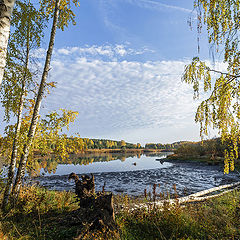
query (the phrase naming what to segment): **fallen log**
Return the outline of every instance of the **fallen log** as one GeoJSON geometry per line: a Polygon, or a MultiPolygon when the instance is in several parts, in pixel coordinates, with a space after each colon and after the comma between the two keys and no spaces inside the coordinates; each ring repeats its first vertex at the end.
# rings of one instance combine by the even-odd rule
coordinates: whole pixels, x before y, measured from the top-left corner
{"type": "Polygon", "coordinates": [[[235,187],[240,185],[240,182],[236,182],[236,183],[224,185],[217,187],[216,187],[206,190],[201,191],[194,194],[189,195],[189,197],[197,197],[206,195],[210,193],[218,191],[223,189],[235,187]]]}
{"type": "Polygon", "coordinates": [[[236,190],[239,189],[240,183],[240,182],[236,182],[236,183],[224,185],[206,190],[201,191],[184,197],[173,199],[160,200],[158,201],[143,203],[139,204],[135,204],[130,210],[134,210],[140,208],[156,207],[162,207],[167,204],[171,205],[182,204],[193,202],[199,202],[207,200],[221,196],[225,194],[236,190]],[[209,195],[208,194],[212,193],[217,192],[224,189],[230,189],[223,192],[212,195],[209,195]],[[208,195],[207,197],[204,195],[208,195]]]}

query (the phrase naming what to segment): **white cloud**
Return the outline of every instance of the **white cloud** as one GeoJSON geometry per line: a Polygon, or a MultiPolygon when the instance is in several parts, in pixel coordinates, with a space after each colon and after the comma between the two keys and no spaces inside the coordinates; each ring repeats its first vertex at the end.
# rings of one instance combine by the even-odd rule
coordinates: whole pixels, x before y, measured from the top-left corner
{"type": "MultiPolygon", "coordinates": [[[[183,128],[194,121],[194,113],[198,102],[192,100],[192,88],[181,82],[181,75],[187,61],[151,61],[143,62],[122,60],[120,61],[111,61],[112,54],[108,60],[84,58],[78,48],[73,53],[66,55],[64,50],[57,50],[52,64],[51,79],[49,80],[58,82],[57,88],[47,99],[45,106],[48,109],[56,109],[60,107],[79,111],[79,118],[75,127],[75,131],[86,136],[96,136],[111,135],[113,132],[136,131],[136,129],[157,128],[161,129],[168,128],[183,128]]],[[[118,55],[125,54],[126,49],[118,46],[114,48],[118,55]]],[[[67,48],[71,52],[72,48],[67,48]]],[[[92,46],[88,49],[94,49],[92,46]]]]}
{"type": "Polygon", "coordinates": [[[68,55],[72,52],[70,51],[69,50],[65,48],[62,48],[58,50],[58,53],[66,55],[68,55]]]}
{"type": "Polygon", "coordinates": [[[181,7],[176,6],[162,3],[156,1],[148,0],[124,0],[131,4],[133,4],[140,7],[150,9],[156,11],[162,11],[164,9],[172,10],[177,11],[179,11],[187,13],[192,13],[192,10],[181,7]]]}
{"type": "MultiPolygon", "coordinates": [[[[89,46],[87,45],[83,47],[70,47],[62,48],[55,50],[54,51],[54,55],[57,59],[60,55],[62,58],[66,58],[69,59],[69,57],[74,58],[80,58],[97,59],[97,58],[101,59],[104,57],[107,59],[116,60],[125,58],[129,56],[132,56],[141,55],[148,52],[149,53],[153,53],[153,50],[147,49],[149,48],[144,47],[140,49],[136,50],[132,48],[126,44],[120,44],[110,45],[105,44],[107,45],[95,45],[89,46]]],[[[39,58],[43,58],[45,56],[42,54],[38,54],[39,52],[43,52],[46,50],[42,49],[37,51],[35,55],[39,58]]]]}
{"type": "MultiPolygon", "coordinates": [[[[86,45],[83,47],[69,47],[57,49],[56,48],[53,52],[54,57],[59,58],[61,55],[61,58],[77,58],[75,57],[82,58],[94,59],[98,58],[102,59],[104,57],[111,60],[120,59],[126,58],[128,56],[132,56],[141,55],[145,53],[153,53],[154,51],[146,47],[140,48],[142,49],[137,49],[137,50],[130,47],[128,43],[124,43],[126,44],[119,44],[111,45],[113,44],[98,45],[94,45],[90,46],[86,45]]],[[[32,56],[39,59],[45,59],[46,49],[42,48],[38,48],[40,49],[35,50],[32,52],[32,56]]]]}
{"type": "MultiPolygon", "coordinates": [[[[181,82],[181,77],[185,65],[190,62],[188,60],[172,61],[148,61],[142,62],[134,60],[137,55],[150,51],[144,48],[139,50],[131,48],[127,45],[105,45],[103,46],[69,47],[67,48],[55,49],[50,72],[50,81],[57,81],[57,87],[44,103],[45,111],[61,108],[65,108],[79,111],[79,117],[74,127],[72,132],[78,132],[86,136],[122,136],[123,134],[130,139],[139,137],[138,133],[145,133],[149,131],[149,136],[141,136],[144,138],[152,137],[156,138],[157,134],[155,129],[159,129],[159,134],[166,136],[166,132],[173,131],[174,128],[177,136],[181,133],[184,135],[188,129],[194,129],[194,117],[197,106],[199,102],[194,101],[192,87],[181,82]],[[129,55],[131,60],[127,60],[129,55]]],[[[216,62],[214,67],[218,70],[226,70],[226,64],[220,62],[216,62]]],[[[37,51],[39,57],[43,58],[44,48],[37,51]]],[[[206,61],[207,65],[211,66],[210,62],[206,61]]],[[[207,97],[206,93],[200,96],[207,97]]],[[[179,136],[176,140],[180,140],[179,136]]]]}
{"type": "MultiPolygon", "coordinates": [[[[131,49],[123,45],[108,46],[96,46],[79,47],[55,49],[54,55],[48,80],[57,82],[57,88],[53,90],[52,94],[44,100],[43,107],[44,112],[61,108],[65,108],[74,110],[80,113],[77,121],[72,129],[72,133],[77,132],[86,137],[100,137],[120,139],[141,143],[154,141],[167,142],[184,139],[184,140],[198,138],[198,126],[194,124],[194,117],[197,106],[199,102],[194,101],[192,87],[181,82],[181,76],[183,72],[185,64],[189,63],[189,60],[169,61],[152,61],[122,60],[127,58],[128,54],[132,54],[131,60],[138,54],[148,50],[140,50],[131,49]],[[105,53],[102,49],[109,49],[105,53]],[[87,52],[92,54],[82,54],[87,52]],[[104,54],[96,55],[100,52],[104,54]]],[[[221,70],[226,69],[226,64],[216,62],[215,68],[221,70]]],[[[45,49],[40,49],[38,53],[44,53],[45,49]]],[[[206,64],[210,65],[210,61],[206,64]]]]}

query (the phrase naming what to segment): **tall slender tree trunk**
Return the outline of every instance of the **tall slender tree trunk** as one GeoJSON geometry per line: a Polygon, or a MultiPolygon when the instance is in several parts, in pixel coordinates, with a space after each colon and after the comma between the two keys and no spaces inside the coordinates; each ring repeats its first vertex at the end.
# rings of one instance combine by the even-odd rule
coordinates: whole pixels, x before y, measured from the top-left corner
{"type": "Polygon", "coordinates": [[[8,202],[9,197],[10,193],[14,180],[14,176],[16,164],[17,157],[18,143],[20,132],[21,125],[22,119],[22,114],[24,97],[25,85],[24,78],[23,80],[22,87],[22,91],[20,99],[20,103],[18,113],[17,126],[16,124],[15,136],[13,141],[11,158],[10,165],[8,169],[8,177],[7,184],[5,189],[4,194],[2,205],[2,209],[5,209],[6,205],[8,202]]]}
{"type": "Polygon", "coordinates": [[[26,85],[26,81],[28,69],[29,61],[29,54],[30,50],[29,46],[30,28],[28,24],[27,34],[26,53],[26,54],[24,70],[22,81],[21,95],[20,96],[18,114],[17,119],[17,123],[15,131],[15,136],[13,141],[11,158],[10,165],[8,169],[8,177],[7,184],[5,189],[4,194],[2,205],[2,209],[4,210],[8,201],[11,189],[13,185],[14,180],[14,176],[17,158],[18,145],[22,120],[22,116],[24,100],[24,97],[26,85]]]}
{"type": "Polygon", "coordinates": [[[19,165],[15,182],[12,191],[12,193],[16,199],[19,192],[23,177],[24,177],[26,166],[30,148],[34,137],[37,124],[40,110],[41,103],[43,96],[47,78],[49,69],[50,67],[50,63],[53,50],[54,43],[59,13],[60,0],[56,0],[52,27],[49,45],[46,57],[45,64],[42,76],[41,82],[39,88],[38,93],[33,112],[31,123],[29,130],[26,144],[24,145],[23,152],[20,159],[19,165]]]}
{"type": "Polygon", "coordinates": [[[4,69],[6,64],[6,58],[8,41],[10,30],[10,20],[12,12],[15,2],[15,0],[0,0],[0,88],[1,86],[1,85],[4,73],[4,69]]]}

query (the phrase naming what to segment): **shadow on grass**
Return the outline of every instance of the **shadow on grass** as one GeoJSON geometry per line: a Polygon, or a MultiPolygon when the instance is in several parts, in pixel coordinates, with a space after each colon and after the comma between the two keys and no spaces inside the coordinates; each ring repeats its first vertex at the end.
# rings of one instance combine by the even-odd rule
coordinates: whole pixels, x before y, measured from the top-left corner
{"type": "Polygon", "coordinates": [[[34,212],[27,214],[22,214],[18,213],[8,217],[3,218],[2,223],[2,230],[5,235],[10,239],[50,239],[72,239],[77,236],[77,235],[81,229],[81,227],[71,219],[71,212],[65,211],[60,213],[56,211],[50,211],[45,214],[34,213],[34,212]]]}

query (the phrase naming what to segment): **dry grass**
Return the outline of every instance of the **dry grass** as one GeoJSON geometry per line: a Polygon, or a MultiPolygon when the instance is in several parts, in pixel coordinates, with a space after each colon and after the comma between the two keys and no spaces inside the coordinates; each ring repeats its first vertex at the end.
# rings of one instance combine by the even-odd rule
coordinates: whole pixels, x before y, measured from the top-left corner
{"type": "Polygon", "coordinates": [[[56,240],[73,239],[81,234],[83,239],[135,239],[139,240],[144,239],[150,240],[157,239],[240,239],[240,192],[236,191],[216,199],[196,204],[189,204],[184,207],[165,205],[163,209],[159,209],[152,207],[145,209],[140,209],[133,211],[129,211],[131,204],[138,203],[145,200],[129,198],[128,196],[115,196],[116,207],[117,211],[116,218],[117,228],[110,231],[103,230],[101,231],[89,231],[88,226],[80,224],[82,220],[76,221],[78,215],[76,209],[78,209],[78,205],[75,201],[73,193],[51,191],[41,188],[32,186],[23,188],[20,194],[18,203],[6,213],[1,213],[0,232],[0,239],[13,239],[56,240]]]}

